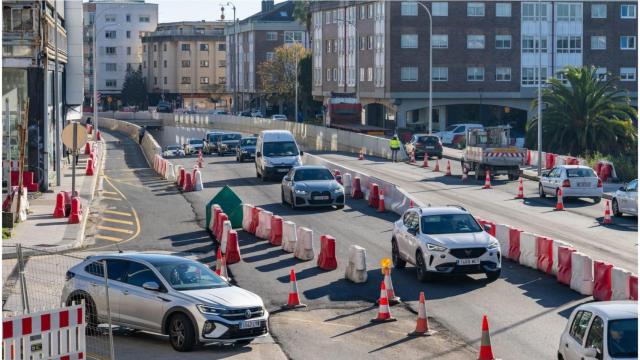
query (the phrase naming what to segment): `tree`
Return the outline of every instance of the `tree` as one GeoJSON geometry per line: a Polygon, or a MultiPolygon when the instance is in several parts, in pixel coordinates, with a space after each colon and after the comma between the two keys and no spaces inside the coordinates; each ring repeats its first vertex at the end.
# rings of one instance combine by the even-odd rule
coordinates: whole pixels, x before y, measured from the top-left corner
{"type": "MultiPolygon", "coordinates": [[[[598,152],[605,154],[616,154],[636,152],[638,135],[633,123],[637,118],[637,112],[630,104],[630,100],[625,90],[618,89],[615,84],[616,79],[608,72],[605,78],[600,78],[594,67],[576,67],[568,66],[560,72],[569,84],[565,85],[559,78],[548,79],[548,86],[542,93],[543,112],[542,129],[544,150],[561,154],[580,155],[592,154],[598,152]]],[[[527,143],[535,148],[538,120],[536,115],[527,123],[527,143]]],[[[537,109],[537,98],[533,103],[533,108],[537,109]]]]}
{"type": "Polygon", "coordinates": [[[295,2],[293,13],[293,17],[300,23],[306,26],[307,34],[311,35],[312,16],[310,6],[312,1],[306,0],[300,0],[295,2]]]}
{"type": "Polygon", "coordinates": [[[145,80],[142,75],[142,71],[139,67],[137,70],[128,69],[126,73],[122,91],[122,100],[125,105],[132,106],[144,107],[147,96],[147,92],[145,80]]]}
{"type": "Polygon", "coordinates": [[[268,60],[260,64],[257,71],[262,90],[269,101],[278,103],[280,107],[285,103],[293,103],[296,79],[296,62],[304,58],[309,52],[300,44],[294,44],[290,46],[284,46],[276,48],[272,60],[268,60]]]}

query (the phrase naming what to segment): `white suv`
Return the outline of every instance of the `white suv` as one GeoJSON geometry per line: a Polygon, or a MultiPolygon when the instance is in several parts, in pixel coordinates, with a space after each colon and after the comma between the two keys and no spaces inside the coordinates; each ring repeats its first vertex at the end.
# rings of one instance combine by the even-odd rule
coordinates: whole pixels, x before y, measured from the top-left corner
{"type": "Polygon", "coordinates": [[[447,206],[443,207],[409,208],[394,225],[392,241],[392,258],[394,266],[399,269],[405,268],[407,262],[416,266],[418,280],[427,281],[432,279],[434,274],[468,274],[485,273],[489,281],[494,281],[500,276],[501,266],[501,256],[499,243],[495,238],[488,234],[471,214],[462,207],[447,206]]]}

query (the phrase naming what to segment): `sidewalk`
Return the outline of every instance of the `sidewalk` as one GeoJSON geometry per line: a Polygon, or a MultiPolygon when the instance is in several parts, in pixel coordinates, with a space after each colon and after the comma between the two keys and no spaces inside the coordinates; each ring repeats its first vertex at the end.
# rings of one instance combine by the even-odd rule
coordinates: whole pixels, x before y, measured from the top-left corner
{"type": "Polygon", "coordinates": [[[68,218],[54,218],[53,213],[55,208],[57,193],[61,191],[71,191],[72,183],[72,168],[65,157],[61,186],[53,186],[50,192],[40,193],[34,198],[29,193],[29,207],[27,220],[16,224],[12,232],[11,238],[2,241],[3,248],[2,253],[3,259],[16,257],[15,245],[19,243],[26,248],[38,249],[53,252],[62,251],[79,247],[83,244],[86,224],[98,181],[103,169],[106,148],[103,141],[90,141],[91,144],[96,143],[98,148],[97,155],[97,166],[93,176],[86,176],[85,172],[88,155],[80,154],[76,171],[76,189],[80,196],[82,204],[82,216],[79,224],[68,224],[68,218]]]}

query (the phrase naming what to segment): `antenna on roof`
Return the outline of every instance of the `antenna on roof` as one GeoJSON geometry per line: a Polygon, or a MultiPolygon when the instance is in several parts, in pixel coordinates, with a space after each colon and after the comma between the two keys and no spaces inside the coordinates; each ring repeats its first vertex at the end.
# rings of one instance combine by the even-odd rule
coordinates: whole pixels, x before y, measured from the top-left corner
{"type": "Polygon", "coordinates": [[[117,243],[115,245],[118,251],[118,253],[123,253],[123,252],[119,247],[117,243]]]}

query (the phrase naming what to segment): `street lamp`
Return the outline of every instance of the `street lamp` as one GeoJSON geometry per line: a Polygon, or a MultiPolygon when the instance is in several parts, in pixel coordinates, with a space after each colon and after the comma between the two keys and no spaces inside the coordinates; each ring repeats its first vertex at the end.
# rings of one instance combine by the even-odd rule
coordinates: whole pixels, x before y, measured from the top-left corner
{"type": "Polygon", "coordinates": [[[430,11],[428,7],[424,4],[420,2],[417,2],[421,7],[425,9],[428,15],[429,19],[429,75],[428,73],[429,79],[429,121],[428,126],[429,130],[428,133],[431,134],[433,129],[432,130],[433,125],[432,116],[432,67],[433,63],[432,58],[433,60],[432,51],[433,48],[432,43],[432,16],[430,11]]]}
{"type": "MultiPolygon", "coordinates": [[[[234,92],[234,113],[237,113],[239,108],[238,105],[238,100],[237,98],[239,90],[239,63],[238,65],[239,57],[239,45],[237,40],[238,38],[238,24],[236,16],[236,7],[234,3],[230,1],[226,2],[226,6],[231,6],[233,11],[234,31],[234,43],[235,47],[234,62],[236,72],[234,92]]],[[[222,13],[224,13],[224,5],[222,5],[221,8],[222,13]]]]}
{"type": "Polygon", "coordinates": [[[541,83],[542,55],[541,51],[542,35],[542,5],[541,0],[538,0],[538,22],[540,38],[539,37],[538,44],[539,63],[538,70],[538,95],[537,93],[538,100],[537,113],[538,117],[537,126],[538,150],[538,176],[542,176],[542,110],[541,83]]]}

